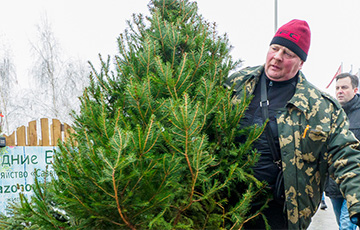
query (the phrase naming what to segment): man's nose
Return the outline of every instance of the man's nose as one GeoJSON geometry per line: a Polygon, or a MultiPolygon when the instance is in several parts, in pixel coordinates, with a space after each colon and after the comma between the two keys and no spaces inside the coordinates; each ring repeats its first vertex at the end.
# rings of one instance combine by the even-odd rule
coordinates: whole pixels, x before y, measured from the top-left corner
{"type": "Polygon", "coordinates": [[[283,58],[283,51],[281,50],[279,50],[275,53],[274,58],[275,58],[279,60],[282,60],[283,58]]]}

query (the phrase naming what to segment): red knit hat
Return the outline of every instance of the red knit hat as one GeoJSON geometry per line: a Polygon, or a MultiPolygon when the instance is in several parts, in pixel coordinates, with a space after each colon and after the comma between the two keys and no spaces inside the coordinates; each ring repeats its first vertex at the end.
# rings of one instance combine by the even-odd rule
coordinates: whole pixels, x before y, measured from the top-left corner
{"type": "Polygon", "coordinates": [[[309,26],[306,21],[294,19],[280,27],[277,31],[275,35],[270,44],[278,44],[286,47],[292,51],[297,55],[304,61],[306,61],[307,56],[310,44],[311,35],[309,26]]]}

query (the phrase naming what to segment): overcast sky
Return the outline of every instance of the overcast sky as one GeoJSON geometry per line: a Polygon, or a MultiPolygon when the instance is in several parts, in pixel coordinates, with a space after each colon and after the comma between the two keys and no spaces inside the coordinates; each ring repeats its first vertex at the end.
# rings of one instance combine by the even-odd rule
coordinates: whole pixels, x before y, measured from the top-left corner
{"type": "MultiPolygon", "coordinates": [[[[126,20],[130,20],[133,13],[139,13],[148,14],[147,0],[104,0],[100,1],[86,0],[18,0],[14,1],[0,0],[1,4],[0,25],[0,35],[1,43],[9,44],[13,54],[19,80],[24,82],[32,62],[29,45],[30,41],[36,42],[36,25],[40,23],[42,17],[46,14],[56,37],[62,48],[63,55],[98,63],[98,54],[114,56],[117,52],[116,38],[126,29],[126,20]]],[[[360,67],[360,46],[359,42],[360,26],[360,0],[304,0],[300,1],[288,0],[278,0],[278,26],[296,18],[308,21],[311,30],[312,36],[308,58],[303,67],[304,74],[312,83],[321,89],[334,95],[334,83],[327,91],[325,88],[342,62],[344,71],[350,71],[351,65],[355,74],[360,67]]],[[[217,23],[219,34],[227,33],[234,48],[231,55],[236,59],[243,59],[243,66],[252,66],[264,63],[269,44],[275,32],[274,17],[274,0],[197,0],[200,14],[208,21],[217,23]]]]}

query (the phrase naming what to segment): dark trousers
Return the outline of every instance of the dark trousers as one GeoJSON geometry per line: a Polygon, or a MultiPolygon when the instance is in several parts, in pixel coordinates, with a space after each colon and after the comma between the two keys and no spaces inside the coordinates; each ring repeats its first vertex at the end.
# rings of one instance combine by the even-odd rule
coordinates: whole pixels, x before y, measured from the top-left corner
{"type": "MultiPolygon", "coordinates": [[[[270,201],[268,205],[269,207],[263,210],[263,214],[264,214],[272,230],[277,229],[288,229],[286,210],[284,209],[284,205],[278,203],[274,201],[270,201]]],[[[244,225],[244,229],[246,230],[255,229],[259,230],[262,229],[266,229],[264,221],[262,217],[259,217],[249,222],[244,225]]],[[[258,207],[254,206],[254,210],[258,209],[258,207]]]]}

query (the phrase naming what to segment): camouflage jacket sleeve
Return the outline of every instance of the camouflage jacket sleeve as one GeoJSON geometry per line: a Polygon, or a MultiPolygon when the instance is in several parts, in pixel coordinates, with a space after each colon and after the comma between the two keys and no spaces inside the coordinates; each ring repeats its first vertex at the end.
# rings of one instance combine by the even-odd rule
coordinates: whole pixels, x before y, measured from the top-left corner
{"type": "Polygon", "coordinates": [[[228,88],[233,90],[234,94],[241,97],[243,94],[243,90],[245,86],[247,96],[255,90],[256,83],[258,82],[260,76],[264,69],[264,68],[263,64],[262,66],[250,67],[245,68],[239,71],[234,73],[228,78],[224,84],[224,87],[228,88]]]}
{"type": "Polygon", "coordinates": [[[352,132],[348,131],[349,125],[345,112],[341,109],[337,109],[333,118],[333,125],[331,128],[331,133],[328,144],[329,162],[329,172],[330,174],[340,186],[340,190],[346,199],[348,204],[350,217],[357,213],[360,213],[360,148],[358,140],[355,137],[352,132]]]}
{"type": "Polygon", "coordinates": [[[360,152],[358,141],[348,129],[349,127],[348,121],[344,111],[336,100],[318,89],[307,81],[301,73],[300,73],[295,94],[288,104],[287,109],[280,114],[277,119],[278,123],[279,138],[282,156],[288,217],[289,221],[289,228],[294,229],[305,228],[309,225],[311,218],[315,213],[320,202],[325,180],[328,172],[340,184],[340,188],[350,205],[349,210],[351,216],[360,212],[360,177],[355,175],[360,174],[360,152]]]}

